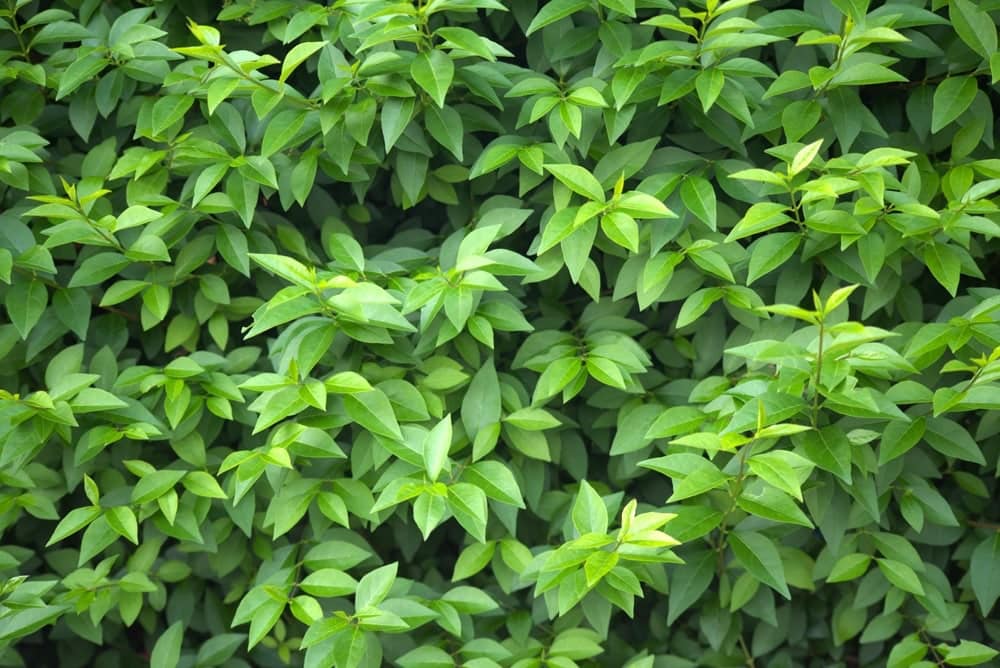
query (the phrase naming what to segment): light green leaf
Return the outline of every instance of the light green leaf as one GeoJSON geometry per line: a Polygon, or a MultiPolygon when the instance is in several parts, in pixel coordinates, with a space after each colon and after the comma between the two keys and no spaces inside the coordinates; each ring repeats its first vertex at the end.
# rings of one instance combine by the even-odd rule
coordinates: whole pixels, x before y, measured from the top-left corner
{"type": "Polygon", "coordinates": [[[672,483],[673,491],[667,502],[671,503],[703,494],[711,490],[724,486],[730,479],[715,464],[702,456],[691,453],[678,453],[639,462],[639,466],[656,471],[670,478],[672,483]]]}
{"type": "Polygon", "coordinates": [[[290,49],[284,59],[279,78],[279,82],[285,82],[292,73],[306,60],[312,55],[325,46],[328,42],[324,41],[314,41],[312,42],[300,42],[290,49]]]}
{"type": "Polygon", "coordinates": [[[853,580],[858,578],[865,574],[872,560],[870,555],[858,553],[852,553],[843,556],[834,564],[827,579],[827,582],[843,582],[853,580]]]}
{"type": "Polygon", "coordinates": [[[412,63],[410,71],[414,81],[425,91],[429,94],[439,108],[444,106],[445,98],[454,77],[455,67],[450,57],[440,50],[432,50],[419,53],[412,63]]]}
{"type": "Polygon", "coordinates": [[[945,657],[945,664],[951,666],[973,666],[985,664],[1000,655],[1000,651],[978,642],[969,640],[961,640],[958,645],[951,647],[940,643],[936,648],[940,654],[945,657]]]}
{"type": "Polygon", "coordinates": [[[557,180],[574,192],[596,202],[605,202],[605,192],[599,181],[587,170],[580,166],[569,164],[546,164],[545,169],[554,175],[557,180]]]}
{"type": "Polygon", "coordinates": [[[916,572],[904,563],[892,559],[878,558],[877,561],[879,568],[888,581],[894,586],[909,593],[921,596],[924,595],[924,589],[916,572]]]}
{"type": "Polygon", "coordinates": [[[525,36],[530,36],[532,33],[573,14],[587,9],[590,5],[586,0],[553,0],[542,6],[542,7],[532,20],[525,32],[525,36]]]}
{"type": "Polygon", "coordinates": [[[602,498],[586,480],[581,480],[578,492],[571,513],[573,526],[581,535],[591,533],[603,534],[607,532],[608,526],[608,515],[607,508],[602,498]]]}
{"type": "Polygon", "coordinates": [[[390,589],[395,581],[398,569],[398,563],[394,562],[373,570],[364,575],[357,584],[355,599],[355,606],[359,611],[372,606],[376,606],[384,600],[388,594],[390,589]]]}
{"type": "Polygon", "coordinates": [[[269,157],[289,145],[292,140],[303,126],[307,118],[308,112],[301,110],[290,109],[279,112],[268,122],[261,145],[261,156],[269,157]]]}
{"type": "Polygon", "coordinates": [[[496,542],[491,541],[484,543],[473,543],[466,547],[459,555],[456,561],[451,581],[456,582],[470,577],[481,571],[492,560],[496,546],[496,542]]]}
{"type": "Polygon", "coordinates": [[[452,424],[450,415],[446,415],[437,425],[429,431],[423,446],[423,458],[425,469],[429,478],[432,482],[436,481],[447,460],[447,456],[452,442],[452,424]]]}

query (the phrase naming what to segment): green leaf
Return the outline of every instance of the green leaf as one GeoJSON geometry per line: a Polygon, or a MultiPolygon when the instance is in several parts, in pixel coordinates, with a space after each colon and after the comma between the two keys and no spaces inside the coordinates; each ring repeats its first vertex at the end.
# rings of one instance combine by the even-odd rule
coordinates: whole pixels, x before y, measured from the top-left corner
{"type": "Polygon", "coordinates": [[[61,74],[55,100],[60,100],[72,93],[83,84],[94,79],[109,63],[108,58],[102,50],[94,50],[84,54],[80,54],[61,74]]]}
{"type": "Polygon", "coordinates": [[[168,470],[157,470],[144,475],[138,482],[133,489],[131,497],[133,503],[142,504],[155,500],[170,490],[186,475],[186,471],[168,470]]]}
{"type": "Polygon", "coordinates": [[[585,10],[591,5],[585,0],[552,0],[544,5],[534,17],[525,31],[525,35],[528,36],[544,27],[578,12],[585,10]]]}
{"type": "Polygon", "coordinates": [[[418,54],[411,64],[410,72],[413,79],[434,101],[439,108],[444,107],[445,98],[454,78],[455,67],[450,57],[440,50],[430,50],[418,54]]]}
{"type": "Polygon", "coordinates": [[[639,253],[639,228],[634,218],[620,211],[613,211],[601,217],[600,221],[601,229],[608,238],[616,244],[635,253],[639,253]]]}
{"type": "Polygon", "coordinates": [[[879,449],[879,466],[883,465],[905,454],[923,438],[926,428],[926,419],[921,416],[909,422],[901,421],[892,421],[887,424],[883,431],[879,449]]]}
{"type": "Polygon", "coordinates": [[[963,42],[984,58],[989,58],[998,51],[998,41],[996,24],[990,15],[975,2],[971,0],[949,0],[949,16],[951,24],[963,42]]]}
{"type": "Polygon", "coordinates": [[[29,281],[15,284],[8,292],[4,300],[10,321],[14,326],[22,339],[26,339],[31,332],[39,322],[48,304],[48,291],[45,285],[39,281],[29,281]]]}
{"type": "Polygon", "coordinates": [[[774,450],[750,457],[748,463],[750,471],[775,487],[786,492],[802,502],[801,488],[797,471],[794,465],[801,459],[789,451],[779,450],[774,450]]]}
{"type": "Polygon", "coordinates": [[[290,49],[284,59],[279,78],[279,82],[285,82],[292,73],[306,60],[324,46],[328,43],[324,41],[315,41],[313,42],[300,42],[290,49]]]}
{"type": "Polygon", "coordinates": [[[739,564],[744,567],[751,576],[775,590],[787,599],[791,598],[786,581],[785,571],[778,551],[773,541],[762,534],[750,531],[736,531],[729,534],[730,545],[739,564]]]}
{"type": "Polygon", "coordinates": [[[288,256],[275,254],[249,253],[249,258],[269,272],[294,284],[311,290],[315,284],[314,273],[300,262],[288,256]]]}
{"type": "Polygon", "coordinates": [[[599,181],[587,170],[580,166],[569,164],[546,164],[544,168],[555,176],[558,181],[574,192],[596,202],[605,202],[605,192],[599,181]]]}
{"type": "Polygon", "coordinates": [[[184,633],[184,624],[180,621],[176,621],[157,639],[150,656],[150,668],[176,668],[179,662],[181,649],[184,633]]]}
{"type": "MultiPolygon", "coordinates": [[[[403,134],[412,119],[415,107],[413,98],[390,98],[383,103],[381,114],[381,129],[385,148],[387,152],[391,150],[403,134]]],[[[359,136],[362,132],[367,136],[368,128],[358,131],[359,136]]],[[[373,122],[374,116],[370,119],[365,119],[368,123],[373,122]]],[[[372,113],[374,113],[374,106],[372,106],[372,113]]]]}
{"type": "Polygon", "coordinates": [[[352,626],[348,631],[337,636],[333,646],[333,657],[337,668],[359,668],[366,654],[368,642],[368,633],[356,626],[352,626]]]}
{"type": "Polygon", "coordinates": [[[432,482],[436,481],[447,460],[447,456],[452,442],[452,424],[450,415],[446,415],[442,420],[429,431],[423,446],[423,461],[428,477],[432,482]]]}
{"type": "Polygon", "coordinates": [[[395,414],[387,396],[380,389],[376,388],[370,391],[344,395],[343,400],[348,415],[354,421],[371,432],[391,439],[402,440],[402,435],[395,414]]]}
{"type": "Polygon", "coordinates": [[[307,112],[303,110],[284,110],[275,115],[267,125],[261,145],[261,156],[269,157],[289,145],[292,140],[303,126],[307,118],[307,112]]]}
{"type": "Polygon", "coordinates": [[[450,106],[442,107],[428,107],[425,111],[425,122],[428,131],[435,140],[446,149],[459,161],[463,161],[464,123],[460,113],[450,106]]]}
{"type": "Polygon", "coordinates": [[[68,512],[60,521],[46,544],[46,547],[58,542],[83,529],[103,514],[99,507],[91,506],[79,507],[68,512]]]}
{"type": "Polygon", "coordinates": [[[802,449],[804,455],[820,468],[832,473],[849,485],[851,481],[851,466],[852,462],[851,445],[844,432],[836,426],[831,425],[822,429],[805,432],[793,436],[793,442],[802,449]]]}
{"type": "Polygon", "coordinates": [[[745,487],[737,500],[737,505],[746,512],[778,522],[789,524],[795,524],[809,528],[813,528],[813,524],[795,503],[792,498],[774,486],[762,481],[756,481],[745,487]]]}
{"type": "Polygon", "coordinates": [[[372,387],[367,380],[357,373],[352,371],[346,371],[334,374],[324,381],[324,385],[329,392],[340,394],[349,394],[372,391],[372,387]]]}
{"type": "Polygon", "coordinates": [[[497,545],[494,541],[483,543],[473,543],[466,547],[459,555],[456,561],[451,581],[454,582],[471,577],[485,568],[493,557],[497,545]]]}
{"type": "MultiPolygon", "coordinates": [[[[297,387],[289,387],[262,395],[263,402],[259,407],[259,415],[254,425],[252,434],[256,434],[291,416],[296,415],[307,408],[308,404],[303,400],[297,387]]],[[[252,408],[258,409],[255,403],[252,408]]]]}
{"type": "Polygon", "coordinates": [[[533,404],[551,397],[561,391],[583,371],[583,365],[580,359],[576,357],[570,358],[560,358],[549,365],[543,372],[539,378],[534,391],[533,404]]]}
{"type": "Polygon", "coordinates": [[[581,480],[579,489],[574,502],[571,515],[573,525],[581,535],[591,533],[603,534],[607,532],[608,526],[608,516],[607,509],[601,497],[586,480],[581,480]]]}
{"type": "Polygon", "coordinates": [[[463,480],[473,484],[481,489],[489,498],[521,508],[525,507],[522,497],[521,490],[509,468],[499,461],[491,461],[487,460],[477,462],[466,468],[463,474],[463,480]]]}
{"type": "Polygon", "coordinates": [[[695,79],[695,86],[699,100],[700,100],[703,112],[707,113],[715,103],[721,93],[726,81],[724,72],[718,68],[709,68],[701,71],[695,79]]]}
{"type": "Polygon", "coordinates": [[[727,242],[737,240],[758,234],[783,225],[791,219],[786,213],[788,209],[786,205],[775,202],[759,202],[752,205],[737,224],[731,230],[726,238],[727,242]]]}
{"type": "Polygon", "coordinates": [[[707,417],[704,412],[692,406],[674,406],[664,410],[655,420],[646,433],[646,438],[667,438],[693,432],[704,422],[707,417]]]}
{"type": "Polygon", "coordinates": [[[355,608],[360,610],[379,605],[386,597],[396,578],[399,563],[393,562],[369,572],[358,581],[355,597],[355,608]]]}
{"type": "Polygon", "coordinates": [[[227,633],[210,637],[199,649],[195,665],[202,666],[215,666],[222,665],[232,657],[246,638],[245,634],[227,633]]]}
{"type": "Polygon", "coordinates": [[[798,174],[810,166],[817,156],[823,142],[821,139],[802,147],[794,156],[789,168],[789,174],[792,175],[798,174]]]}
{"type": "Polygon", "coordinates": [[[530,407],[517,410],[504,417],[503,421],[519,428],[531,431],[538,431],[556,428],[562,424],[557,418],[547,411],[543,409],[530,407]]]}
{"type": "Polygon", "coordinates": [[[834,564],[827,579],[827,582],[843,582],[853,580],[858,578],[865,574],[872,560],[870,555],[858,553],[852,553],[843,556],[834,564]]]}
{"type": "Polygon", "coordinates": [[[136,545],[139,545],[138,526],[136,517],[133,511],[127,506],[117,506],[107,510],[105,515],[110,526],[120,535],[136,545]]]}
{"type": "Polygon", "coordinates": [[[972,552],[970,563],[969,575],[973,593],[983,615],[988,616],[1000,597],[1000,569],[996,568],[1000,560],[1000,533],[993,532],[979,543],[972,552]]]}
{"type": "Polygon", "coordinates": [[[508,57],[514,55],[502,46],[466,28],[451,26],[443,26],[436,29],[434,33],[448,42],[452,46],[474,54],[488,61],[496,61],[498,55],[508,57]]]}
{"type": "Polygon", "coordinates": [[[706,313],[710,307],[724,296],[723,290],[717,287],[700,289],[689,295],[682,305],[675,324],[676,329],[683,328],[693,323],[706,313]]]}
{"type": "Polygon", "coordinates": [[[723,486],[728,482],[729,477],[720,471],[715,464],[701,456],[691,453],[678,453],[661,457],[640,461],[639,466],[653,470],[671,478],[673,485],[673,491],[667,502],[674,502],[700,495],[723,486]]]}
{"type": "Polygon", "coordinates": [[[944,244],[931,243],[924,248],[923,259],[934,277],[952,296],[956,295],[961,275],[961,263],[960,256],[951,246],[944,244]]]}
{"type": "Polygon", "coordinates": [[[505,141],[501,138],[486,147],[476,160],[470,170],[469,178],[474,179],[491,172],[516,159],[521,148],[521,144],[505,141]]]}
{"type": "Polygon", "coordinates": [[[682,201],[687,209],[712,230],[716,229],[717,210],[716,197],[714,189],[709,181],[703,177],[697,176],[689,176],[683,181],[680,189],[682,201]]]}
{"type": "Polygon", "coordinates": [[[471,381],[463,397],[461,407],[461,420],[467,434],[473,437],[482,430],[499,421],[502,415],[501,398],[501,390],[493,359],[491,358],[484,362],[471,381]]]}
{"type": "Polygon", "coordinates": [[[152,113],[152,132],[154,136],[160,136],[167,130],[180,121],[191,107],[195,101],[193,96],[185,95],[169,95],[159,99],[153,106],[152,113]]]}
{"type": "Polygon", "coordinates": [[[672,567],[671,573],[671,592],[667,599],[668,609],[667,624],[672,625],[684,611],[700,599],[713,580],[718,562],[717,554],[713,551],[704,550],[699,555],[686,558],[684,565],[672,567]]]}
{"type": "Polygon", "coordinates": [[[981,465],[985,465],[986,461],[980,447],[967,431],[958,423],[946,418],[936,417],[927,418],[924,438],[931,447],[944,455],[981,465]]]}
{"type": "Polygon", "coordinates": [[[626,214],[634,218],[643,219],[676,218],[677,216],[661,201],[655,197],[638,191],[623,193],[615,205],[615,210],[626,214]]]}
{"type": "Polygon", "coordinates": [[[216,245],[225,262],[245,276],[250,276],[250,263],[248,247],[246,237],[242,231],[230,225],[219,225],[216,230],[216,245]]]}
{"type": "MultiPolygon", "coordinates": [[[[958,76],[945,79],[935,89],[933,100],[933,111],[931,125],[931,131],[936,133],[954,121],[969,108],[975,98],[978,91],[977,79],[970,76],[958,76]]],[[[996,39],[994,26],[994,43],[996,39]]],[[[988,22],[992,26],[992,21],[988,22]]]]}
{"type": "Polygon", "coordinates": [[[617,564],[619,560],[619,554],[616,552],[596,551],[589,555],[584,564],[587,586],[592,587],[609,573],[617,564]]]}
{"type": "Polygon", "coordinates": [[[962,640],[958,645],[951,647],[941,644],[937,646],[938,652],[945,657],[945,664],[952,666],[971,666],[980,665],[988,662],[1000,655],[1000,651],[978,642],[969,640],[962,640]]]}
{"type": "Polygon", "coordinates": [[[792,257],[800,245],[802,238],[800,234],[779,232],[770,234],[761,238],[752,245],[748,268],[747,285],[751,285],[757,280],[781,266],[792,257]]]}
{"type": "Polygon", "coordinates": [[[894,586],[906,592],[920,596],[924,595],[924,589],[916,572],[904,563],[890,559],[880,558],[876,560],[881,571],[888,581],[894,586]]]}
{"type": "Polygon", "coordinates": [[[467,483],[459,483],[451,484],[448,489],[448,506],[455,518],[468,534],[481,543],[485,542],[487,519],[487,501],[485,493],[477,486],[467,483]]]}
{"type": "Polygon", "coordinates": [[[217,480],[209,473],[205,471],[192,471],[184,477],[182,481],[186,489],[199,496],[206,498],[217,498],[224,499],[229,497],[219,484],[217,480]]]}

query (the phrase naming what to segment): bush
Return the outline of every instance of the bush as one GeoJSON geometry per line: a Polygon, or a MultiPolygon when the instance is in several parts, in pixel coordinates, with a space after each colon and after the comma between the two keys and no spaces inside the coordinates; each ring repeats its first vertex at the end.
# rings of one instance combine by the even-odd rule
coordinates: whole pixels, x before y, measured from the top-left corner
{"type": "Polygon", "coordinates": [[[995,156],[1000,1],[732,0],[455,0],[310,2],[298,0],[155,1],[9,0],[1,12],[0,291],[9,320],[0,330],[0,666],[80,666],[537,667],[606,666],[965,666],[995,662],[1000,625],[992,613],[1000,593],[1000,419],[999,160],[995,156]]]}

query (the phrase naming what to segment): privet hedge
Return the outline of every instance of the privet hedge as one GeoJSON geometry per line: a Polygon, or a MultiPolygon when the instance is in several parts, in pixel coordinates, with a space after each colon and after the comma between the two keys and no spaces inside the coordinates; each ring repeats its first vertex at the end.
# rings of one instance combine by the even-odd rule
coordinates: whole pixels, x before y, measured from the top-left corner
{"type": "Polygon", "coordinates": [[[1000,635],[1000,489],[1000,288],[1000,161],[995,154],[998,0],[680,0],[229,1],[5,0],[0,15],[0,292],[7,317],[0,329],[0,666],[199,666],[419,667],[964,666],[995,662],[1000,635]]]}

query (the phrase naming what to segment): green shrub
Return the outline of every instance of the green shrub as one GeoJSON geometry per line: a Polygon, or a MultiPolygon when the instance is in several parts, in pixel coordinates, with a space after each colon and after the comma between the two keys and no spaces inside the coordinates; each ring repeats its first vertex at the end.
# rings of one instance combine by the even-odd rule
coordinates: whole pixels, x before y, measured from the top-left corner
{"type": "Polygon", "coordinates": [[[996,664],[1000,586],[1000,385],[1000,172],[993,110],[1000,77],[995,0],[513,0],[338,0],[155,0],[5,0],[0,15],[0,289],[7,319],[0,327],[0,666],[446,667],[926,666],[996,664]]]}

